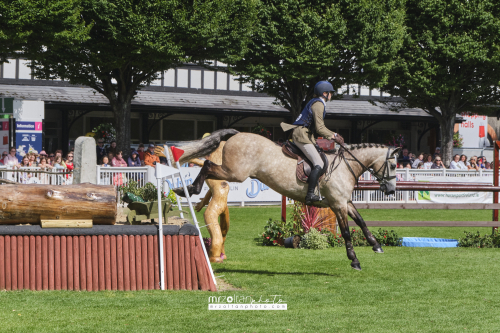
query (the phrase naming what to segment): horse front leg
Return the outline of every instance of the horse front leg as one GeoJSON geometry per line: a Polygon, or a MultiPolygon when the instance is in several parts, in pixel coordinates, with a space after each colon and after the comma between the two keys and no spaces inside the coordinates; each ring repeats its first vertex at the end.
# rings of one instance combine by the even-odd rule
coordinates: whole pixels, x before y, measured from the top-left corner
{"type": "Polygon", "coordinates": [[[336,215],[341,231],[342,236],[344,239],[346,248],[347,256],[351,261],[351,267],[357,270],[361,270],[360,263],[356,256],[355,252],[354,252],[352,243],[351,242],[351,236],[349,230],[348,220],[347,213],[347,206],[340,208],[332,208],[336,215]]]}
{"type": "Polygon", "coordinates": [[[380,245],[372,234],[368,229],[365,222],[351,201],[349,201],[348,204],[348,214],[362,230],[365,237],[370,245],[372,245],[372,248],[375,253],[384,253],[384,252],[380,245]]]}

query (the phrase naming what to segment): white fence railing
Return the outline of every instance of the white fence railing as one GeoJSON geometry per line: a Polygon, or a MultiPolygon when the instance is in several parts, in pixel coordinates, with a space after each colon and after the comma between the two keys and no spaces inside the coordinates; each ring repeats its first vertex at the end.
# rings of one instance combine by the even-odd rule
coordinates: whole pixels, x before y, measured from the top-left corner
{"type": "MultiPolygon", "coordinates": [[[[126,185],[132,180],[136,181],[139,186],[143,186],[148,182],[155,183],[154,168],[148,166],[144,167],[106,167],[96,166],[97,185],[113,185],[117,188],[122,185],[126,185]]],[[[12,170],[8,170],[0,168],[0,177],[6,179],[22,183],[33,183],[66,185],[72,183],[72,174],[57,174],[67,172],[67,170],[51,170],[52,172],[44,173],[40,172],[40,168],[24,168],[12,170]]],[[[398,169],[396,172],[398,181],[414,181],[420,176],[466,177],[490,177],[493,182],[493,170],[483,170],[475,171],[443,169],[431,170],[405,169],[398,169]]],[[[386,203],[402,202],[407,203],[416,202],[415,191],[401,191],[397,190],[395,194],[388,196],[379,190],[373,191],[368,191],[354,190],[352,196],[353,203],[386,203]]],[[[273,200],[265,203],[269,204],[279,204],[281,200],[281,196],[276,192],[275,195],[267,196],[273,200]]],[[[360,178],[360,180],[373,180],[372,176],[369,172],[365,172],[360,178]]],[[[245,204],[252,204],[246,201],[245,204]]],[[[260,202],[257,204],[264,204],[260,202]]]]}
{"type": "Polygon", "coordinates": [[[24,184],[39,184],[62,185],[68,185],[73,183],[73,176],[72,171],[65,169],[43,169],[39,167],[24,167],[12,169],[5,167],[0,169],[0,178],[24,184]]]}

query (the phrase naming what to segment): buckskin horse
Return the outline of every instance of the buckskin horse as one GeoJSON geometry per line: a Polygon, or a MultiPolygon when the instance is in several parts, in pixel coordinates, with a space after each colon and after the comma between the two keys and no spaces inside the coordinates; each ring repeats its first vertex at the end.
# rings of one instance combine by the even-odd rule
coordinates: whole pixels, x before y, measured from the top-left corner
{"type": "MultiPolygon", "coordinates": [[[[222,140],[227,140],[223,150],[222,164],[218,165],[206,159],[197,179],[188,188],[190,195],[200,193],[205,179],[225,180],[231,182],[244,182],[248,177],[257,179],[279,193],[300,202],[304,202],[308,185],[297,179],[296,172],[297,161],[285,155],[281,147],[265,137],[256,134],[246,133],[240,133],[233,129],[224,129],[214,132],[206,138],[198,141],[192,141],[181,147],[185,152],[179,161],[183,163],[195,158],[206,156],[216,150],[222,140]]],[[[330,165],[327,174],[318,185],[321,195],[325,198],[320,202],[314,204],[318,207],[329,207],[336,215],[342,235],[345,241],[347,256],[351,261],[351,267],[357,270],[361,270],[360,262],[357,258],[352,246],[348,224],[349,215],[362,230],[367,240],[375,253],[383,253],[382,248],[368,229],[364,221],[352,203],[351,196],[357,181],[364,171],[369,171],[379,183],[381,191],[388,195],[395,193],[396,185],[396,159],[400,148],[393,148],[372,144],[344,146],[343,155],[326,154],[330,165]]],[[[183,189],[174,189],[177,194],[184,196],[183,189]]]]}

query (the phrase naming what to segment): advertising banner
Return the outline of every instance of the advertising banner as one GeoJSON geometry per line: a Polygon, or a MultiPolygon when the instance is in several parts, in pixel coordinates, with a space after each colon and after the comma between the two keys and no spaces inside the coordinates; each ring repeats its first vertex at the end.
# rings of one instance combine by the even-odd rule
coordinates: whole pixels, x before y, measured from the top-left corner
{"type": "MultiPolygon", "coordinates": [[[[279,202],[281,199],[281,195],[256,179],[247,178],[243,183],[229,183],[230,189],[228,197],[228,202],[279,202]]],[[[197,167],[192,167],[190,168],[181,168],[186,184],[189,185],[195,180],[201,169],[197,167]]],[[[209,190],[208,186],[205,183],[200,194],[191,196],[192,202],[197,202],[201,201],[209,190]]],[[[182,187],[180,177],[174,177],[173,181],[171,180],[167,180],[167,187],[172,189],[173,188],[182,187]]],[[[184,197],[181,202],[188,202],[184,197]]]]}
{"type": "Polygon", "coordinates": [[[475,114],[462,113],[461,117],[465,118],[465,122],[461,123],[459,126],[459,133],[463,138],[463,148],[478,148],[489,147],[490,143],[487,137],[488,121],[488,117],[475,114]]]}
{"type": "MultiPolygon", "coordinates": [[[[445,192],[437,191],[415,191],[415,197],[418,203],[458,203],[456,204],[465,203],[493,203],[493,192],[459,192],[443,191],[445,192]]],[[[417,178],[417,181],[424,182],[451,182],[449,183],[458,182],[463,183],[467,182],[474,183],[482,183],[493,184],[493,177],[446,177],[442,176],[438,177],[427,177],[423,176],[417,178]]]]}
{"type": "Polygon", "coordinates": [[[4,152],[5,150],[8,154],[9,148],[9,119],[0,119],[0,153],[4,152]]]}
{"type": "Polygon", "coordinates": [[[16,147],[17,151],[16,155],[20,163],[25,155],[31,152],[35,153],[39,153],[42,149],[42,121],[16,121],[16,147]]]}

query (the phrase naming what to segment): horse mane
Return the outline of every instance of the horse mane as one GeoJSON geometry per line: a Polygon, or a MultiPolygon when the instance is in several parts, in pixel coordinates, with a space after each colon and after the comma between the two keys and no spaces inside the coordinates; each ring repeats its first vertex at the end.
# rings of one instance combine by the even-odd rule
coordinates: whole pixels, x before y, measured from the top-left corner
{"type": "Polygon", "coordinates": [[[363,143],[359,144],[354,144],[346,145],[349,150],[353,150],[367,148],[387,148],[387,146],[382,144],[372,143],[363,143]]]}

